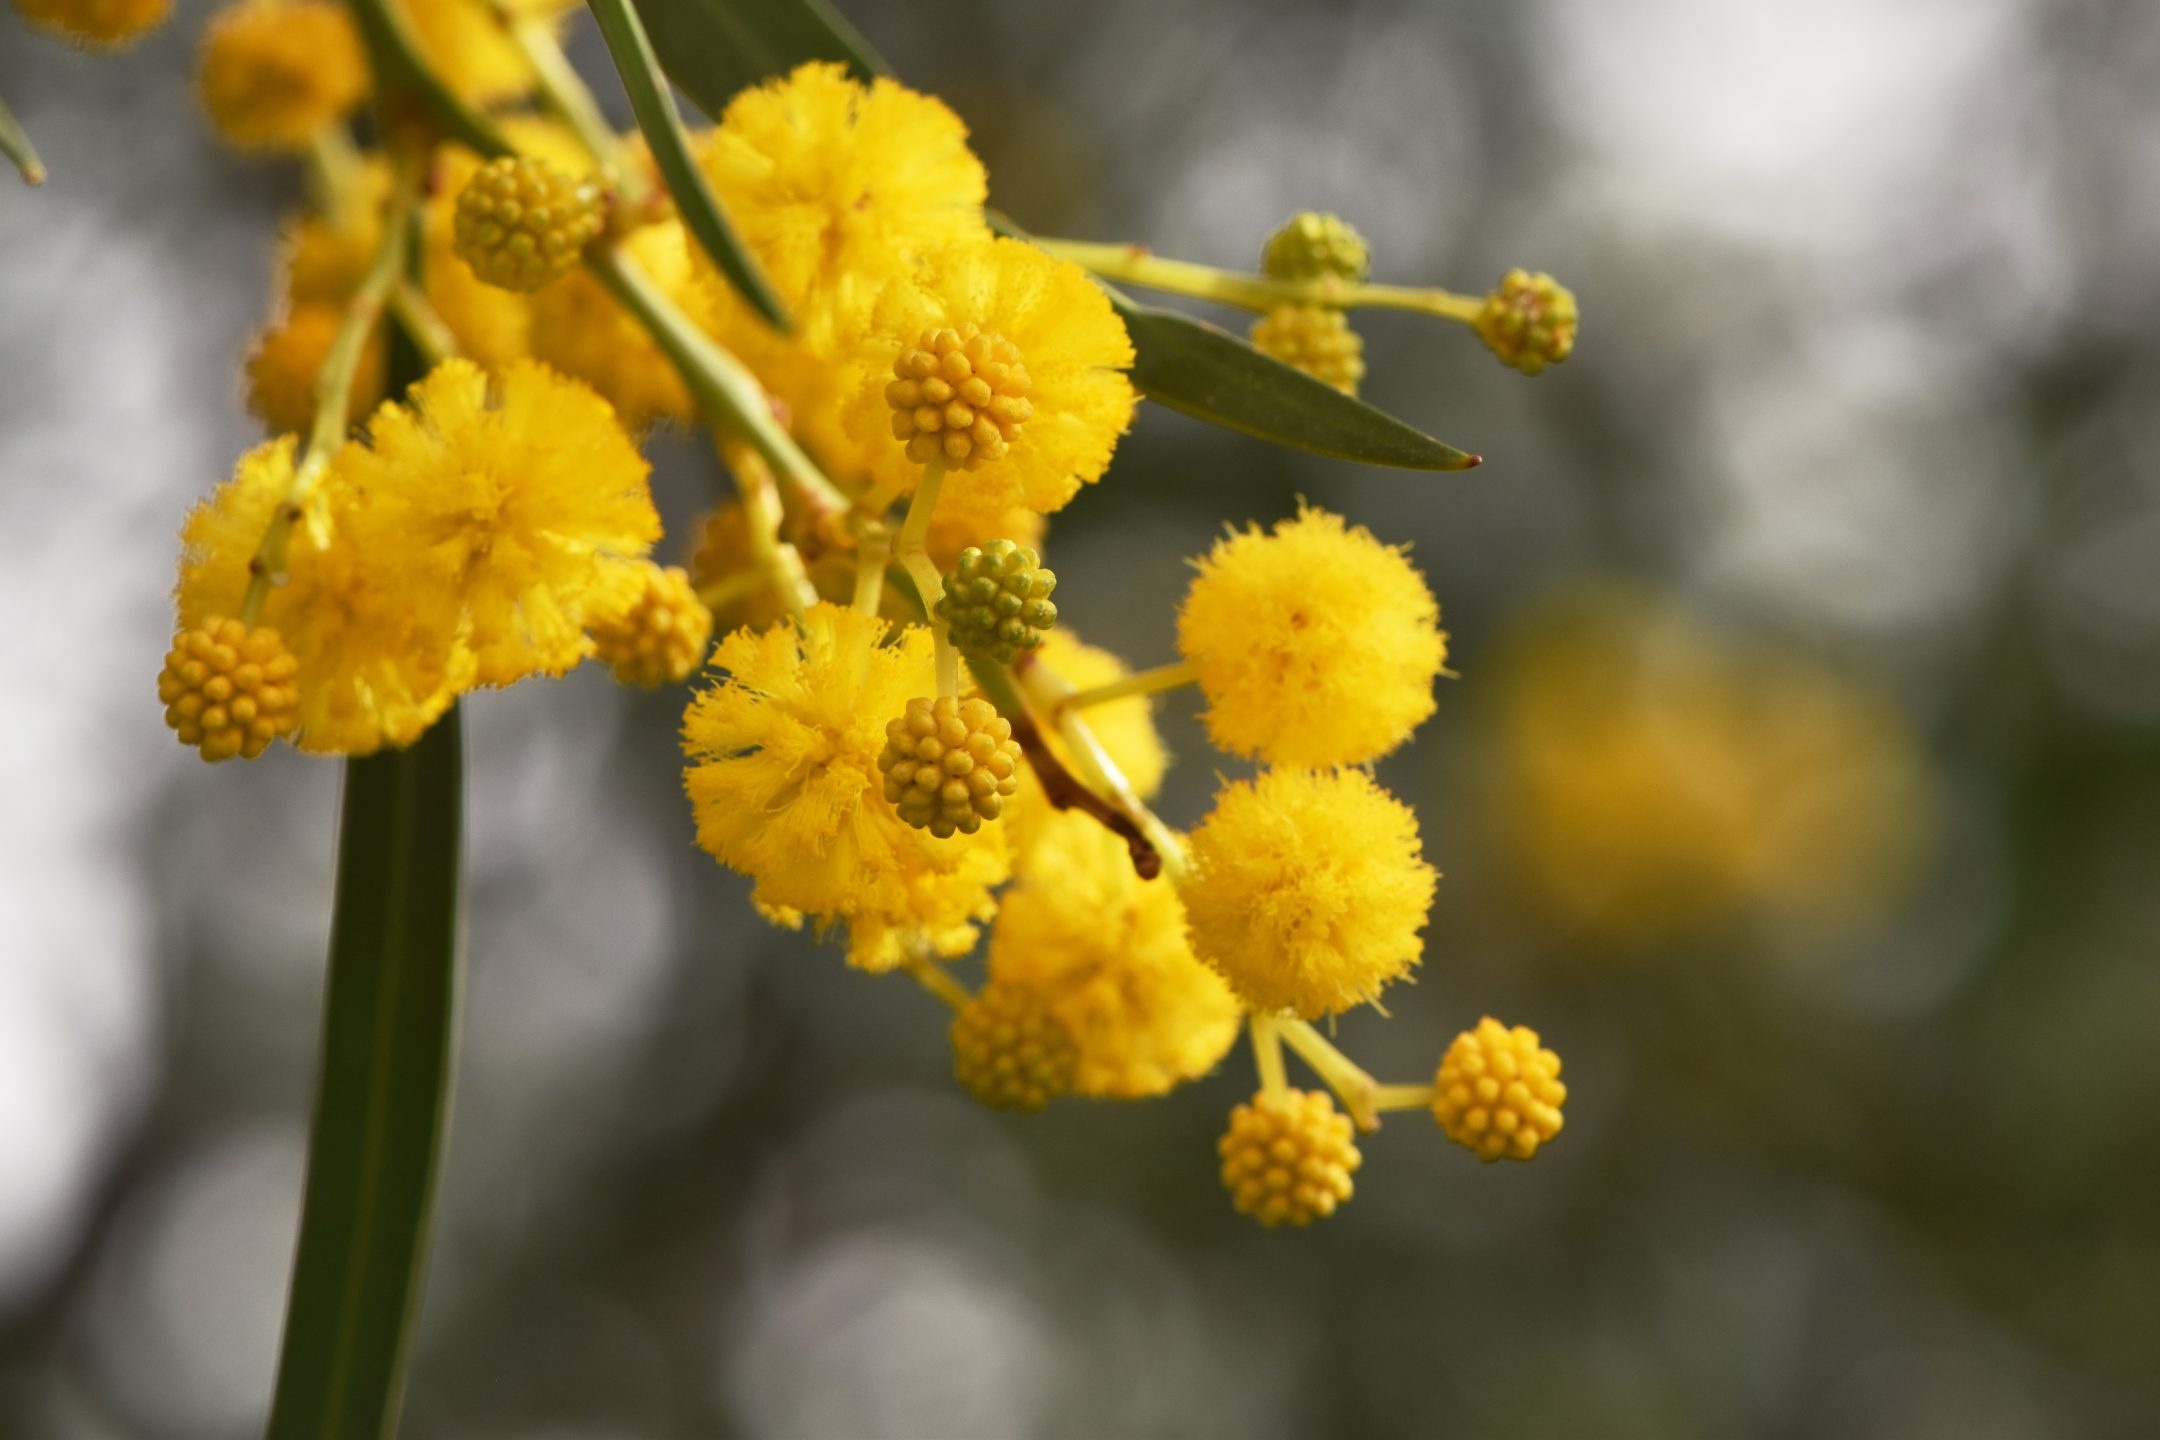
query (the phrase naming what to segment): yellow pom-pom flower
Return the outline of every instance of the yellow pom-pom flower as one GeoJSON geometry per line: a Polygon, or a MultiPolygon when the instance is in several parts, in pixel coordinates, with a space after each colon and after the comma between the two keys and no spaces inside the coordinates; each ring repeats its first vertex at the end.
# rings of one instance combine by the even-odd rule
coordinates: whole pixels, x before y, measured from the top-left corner
{"type": "MultiPolygon", "coordinates": [[[[355,498],[333,469],[313,494],[292,533],[282,582],[269,588],[260,623],[276,630],[297,663],[297,746],[310,752],[358,755],[412,743],[473,680],[472,656],[458,641],[458,616],[413,601],[425,589],[420,576],[427,563],[409,544],[384,551],[362,550],[347,533],[355,498]]],[[[239,612],[251,581],[250,564],[268,526],[292,488],[295,441],[289,436],[261,445],[241,459],[233,477],[191,513],[183,529],[180,575],[176,596],[179,628],[187,631],[239,612]]]]}
{"type": "Polygon", "coordinates": [[[984,168],[968,147],[966,127],[943,102],[881,77],[865,84],[852,80],[840,64],[815,62],[733,97],[703,148],[700,163],[738,232],[791,313],[811,308],[813,299],[870,276],[872,286],[941,245],[983,234],[982,204],[988,188],[984,168]]]}
{"type": "Polygon", "coordinates": [[[1041,821],[1041,833],[1021,867],[1019,883],[1005,893],[990,937],[988,969],[993,985],[1012,984],[1039,995],[1078,1047],[1073,1090],[1100,1098],[1135,1099],[1157,1095],[1213,1070],[1237,1038],[1243,1011],[1221,977],[1194,958],[1177,889],[1166,880],[1140,880],[1124,842],[1087,815],[1061,811],[1041,821]]]}
{"type": "Polygon", "coordinates": [[[369,422],[369,444],[348,446],[333,463],[346,482],[368,499],[354,516],[355,536],[369,552],[417,551],[427,585],[408,597],[414,607],[458,617],[483,685],[504,685],[534,673],[560,674],[592,650],[584,627],[592,618],[620,613],[636,600],[644,585],[643,557],[661,531],[647,483],[648,468],[604,401],[583,386],[530,361],[513,362],[495,381],[468,360],[443,361],[411,390],[405,402],[385,404],[369,422]]]}
{"type": "MultiPolygon", "coordinates": [[[[314,420],[317,377],[345,317],[342,307],[309,302],[295,306],[285,319],[259,334],[244,364],[247,409],[273,433],[303,433],[314,420]]],[[[355,368],[348,399],[349,415],[363,415],[382,399],[386,361],[380,328],[369,333],[355,368]]]]}
{"type": "Polygon", "coordinates": [[[1233,1111],[1228,1129],[1219,1142],[1221,1176],[1237,1210],[1270,1227],[1287,1224],[1300,1227],[1331,1215],[1355,1193],[1352,1176],[1361,1163],[1350,1118],[1338,1111],[1325,1091],[1264,1090],[1233,1111]]]}
{"type": "Polygon", "coordinates": [[[1130,339],[1102,290],[1078,267],[1021,242],[1002,238],[950,246],[928,258],[917,273],[894,279],[879,295],[856,355],[867,376],[848,412],[847,425],[877,480],[899,490],[911,488],[930,454],[958,467],[946,482],[941,504],[976,513],[1023,507],[1051,513],[1104,473],[1137,401],[1125,371],[1134,360],[1130,339]],[[895,410],[902,398],[921,398],[922,405],[895,410]]]}
{"type": "Polygon", "coordinates": [[[206,761],[258,757],[274,739],[295,727],[297,699],[297,663],[274,628],[249,626],[228,616],[214,616],[176,635],[159,677],[157,693],[166,706],[165,719],[183,744],[197,748],[206,761]]]}
{"type": "Polygon", "coordinates": [[[1423,953],[1420,935],[1438,878],[1421,856],[1415,815],[1361,771],[1269,770],[1252,781],[1234,782],[1218,794],[1214,809],[1190,837],[1194,871],[1183,887],[1195,953],[1222,974],[1247,1005],[1258,1012],[1293,1011],[1305,1018],[1337,1013],[1375,998],[1385,985],[1407,973],[1423,953]]]}
{"type": "Polygon", "coordinates": [[[599,186],[572,178],[539,159],[518,154],[489,160],[467,181],[457,197],[454,230],[455,251],[483,281],[509,291],[530,292],[538,290],[578,265],[584,246],[598,236],[605,222],[599,186]]]}
{"type": "MultiPolygon", "coordinates": [[[[485,0],[400,0],[399,7],[429,68],[467,103],[487,105],[516,98],[533,89],[534,75],[528,59],[485,0]]],[[[548,7],[515,5],[510,8],[545,16],[548,7]]]]}
{"type": "Polygon", "coordinates": [[[1363,237],[1351,224],[1330,213],[1306,211],[1297,214],[1269,236],[1263,249],[1262,270],[1270,278],[1294,281],[1307,281],[1330,277],[1355,282],[1364,280],[1369,272],[1369,250],[1363,237]]]}
{"type": "Polygon", "coordinates": [[[734,631],[716,646],[710,665],[722,682],[698,694],[685,715],[686,786],[697,818],[699,844],[724,864],[756,880],[755,899],[770,913],[790,913],[849,928],[849,961],[865,969],[888,970],[906,959],[905,936],[923,934],[944,953],[959,953],[973,941],[972,924],[995,912],[989,889],[1007,878],[1006,852],[997,826],[943,840],[906,824],[885,800],[878,758],[886,744],[885,718],[903,710],[908,699],[934,687],[932,636],[918,625],[893,637],[886,621],[820,602],[798,622],[734,631]]]}
{"type": "Polygon", "coordinates": [[[637,601],[622,614],[597,621],[590,628],[596,654],[619,682],[646,689],[682,682],[698,669],[713,630],[713,616],[699,599],[686,571],[679,567],[663,567],[647,562],[643,568],[644,588],[637,601]]]}
{"type": "Polygon", "coordinates": [[[1024,986],[992,980],[958,1013],[950,1028],[956,1078],[978,1101],[993,1108],[1033,1114],[1072,1089],[1077,1053],[1073,1039],[1037,993],[1024,986]]]}
{"type": "Polygon", "coordinates": [[[1307,508],[1266,535],[1256,529],[1229,535],[1202,561],[1179,615],[1179,642],[1209,703],[1203,719],[1213,743],[1227,751],[1277,764],[1316,766],[1363,763],[1395,749],[1435,709],[1431,689],[1446,660],[1446,639],[1433,596],[1401,548],[1387,546],[1331,513],[1307,508]]]}
{"type": "Polygon", "coordinates": [[[89,45],[112,49],[128,45],[164,21],[172,7],[172,0],[15,0],[16,8],[28,22],[89,45]]]}
{"type": "Polygon", "coordinates": [[[1576,297],[1547,274],[1514,269],[1506,273],[1498,287],[1488,295],[1474,327],[1487,346],[1505,364],[1533,377],[1548,365],[1567,360],[1575,342],[1579,318],[1576,297]]]}
{"type": "MultiPolygon", "coordinates": [[[[614,406],[624,426],[637,430],[660,418],[691,420],[695,410],[680,375],[643,326],[630,316],[590,273],[578,267],[535,293],[530,301],[529,344],[533,357],[590,385],[614,406]]],[[[630,258],[654,285],[691,312],[695,307],[687,237],[680,222],[673,220],[640,228],[622,243],[630,258]]]]}
{"type": "Polygon", "coordinates": [[[218,133],[229,145],[248,150],[298,151],[355,107],[368,93],[368,70],[358,33],[344,7],[335,0],[241,0],[216,14],[205,31],[198,76],[203,103],[218,133]]]}
{"type": "Polygon", "coordinates": [[[996,819],[1017,787],[1022,757],[1009,723],[987,700],[946,697],[910,699],[904,714],[886,725],[886,743],[876,762],[883,777],[883,796],[907,824],[926,829],[939,838],[977,832],[983,821],[996,819]]]}
{"type": "Polygon", "coordinates": [[[1542,1047],[1537,1033],[1525,1026],[1507,1027],[1489,1016],[1455,1038],[1437,1070],[1433,1116],[1449,1137],[1489,1162],[1504,1158],[1527,1160],[1561,1132],[1566,1088],[1559,1078],[1562,1063],[1554,1051],[1542,1047]]]}
{"type": "Polygon", "coordinates": [[[1287,304],[1276,307],[1253,323],[1250,340],[1259,351],[1311,375],[1346,394],[1355,395],[1365,372],[1362,339],[1351,327],[1343,310],[1323,305],[1287,304]]]}

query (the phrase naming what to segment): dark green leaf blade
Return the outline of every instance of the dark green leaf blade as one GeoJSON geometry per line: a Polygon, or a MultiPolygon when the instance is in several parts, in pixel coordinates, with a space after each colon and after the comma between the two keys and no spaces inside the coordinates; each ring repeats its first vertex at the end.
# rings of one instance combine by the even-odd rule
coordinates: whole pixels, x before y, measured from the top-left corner
{"type": "Polygon", "coordinates": [[[1276,443],[1324,455],[1376,465],[1432,471],[1459,471],[1477,466],[1482,459],[1436,440],[1402,421],[1303,372],[1263,354],[1219,328],[1175,311],[1144,305],[1106,286],[1131,336],[1137,358],[1130,377],[1148,399],[1204,421],[1276,443]]]}
{"type": "Polygon", "coordinates": [[[629,0],[590,0],[590,5],[659,170],[687,228],[740,295],[771,325],[785,332],[790,325],[786,312],[754,261],[744,249],[693,158],[671,93],[649,38],[629,0]]]}
{"type": "Polygon", "coordinates": [[[422,1286],[451,1075],[457,984],[462,748],[459,714],[454,708],[411,747],[347,762],[319,1081],[295,1265],[267,1440],[384,1440],[395,1433],[409,1343],[422,1286]]]}
{"type": "Polygon", "coordinates": [[[815,59],[844,63],[861,78],[890,74],[889,67],[825,0],[635,0],[654,46],[670,78],[709,117],[716,118],[735,93],[815,59]]]}

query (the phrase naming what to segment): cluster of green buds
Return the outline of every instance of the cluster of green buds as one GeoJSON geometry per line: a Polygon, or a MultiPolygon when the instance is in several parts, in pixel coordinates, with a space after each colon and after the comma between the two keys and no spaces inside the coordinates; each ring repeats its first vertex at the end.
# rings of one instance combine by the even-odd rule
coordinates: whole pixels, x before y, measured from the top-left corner
{"type": "Polygon", "coordinates": [[[965,655],[1009,665],[1022,654],[1037,648],[1057,619],[1057,610],[1050,597],[1057,583],[1055,574],[1042,565],[1038,551],[1003,538],[962,549],[953,568],[943,577],[943,592],[934,609],[948,627],[952,643],[965,655]]]}

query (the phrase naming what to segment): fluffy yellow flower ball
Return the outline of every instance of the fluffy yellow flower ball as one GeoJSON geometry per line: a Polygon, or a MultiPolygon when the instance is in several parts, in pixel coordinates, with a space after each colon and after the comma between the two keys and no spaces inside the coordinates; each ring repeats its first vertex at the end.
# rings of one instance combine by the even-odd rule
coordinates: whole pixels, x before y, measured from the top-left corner
{"type": "Polygon", "coordinates": [[[1561,1061],[1553,1051],[1542,1047],[1537,1032],[1521,1025],[1510,1029],[1488,1015],[1472,1030],[1462,1032],[1454,1040],[1438,1068],[1432,1112],[1448,1137],[1490,1162],[1503,1158],[1527,1160],[1562,1131],[1566,1086],[1559,1079],[1561,1061]]]}
{"type": "Polygon", "coordinates": [[[1338,1112],[1329,1096],[1322,1091],[1264,1090],[1233,1111],[1229,1128],[1219,1142],[1222,1182],[1231,1192],[1236,1209],[1270,1227],[1286,1224],[1300,1227],[1331,1215],[1354,1194],[1353,1174],[1361,1164],[1350,1118],[1338,1112]]]}
{"type": "Polygon", "coordinates": [[[844,419],[849,433],[879,483],[910,490],[923,469],[917,419],[903,435],[890,393],[894,385],[928,385],[895,368],[921,353],[927,337],[941,347],[945,333],[995,340],[999,365],[1025,367],[1026,396],[988,395],[984,414],[971,414],[972,433],[995,432],[999,444],[965,456],[971,468],[957,469],[946,480],[939,507],[980,514],[1022,507],[1046,513],[1059,509],[1108,468],[1118,440],[1130,424],[1137,396],[1125,373],[1135,358],[1129,337],[1103,291],[1079,267],[1016,240],[1002,238],[953,244],[927,257],[915,272],[895,278],[880,293],[854,354],[865,375],[844,419]],[[1027,406],[1008,436],[988,416],[1009,400],[1027,406]]]}
{"type": "MultiPolygon", "coordinates": [[[[686,421],[694,417],[693,404],[678,372],[642,326],[587,271],[576,269],[536,293],[529,302],[529,340],[532,356],[590,385],[614,406],[624,425],[636,431],[663,417],[686,421]]],[[[655,285],[690,310],[692,273],[687,237],[679,220],[639,228],[623,244],[630,257],[655,285]]]]}
{"type": "Polygon", "coordinates": [[[367,94],[369,75],[359,36],[347,11],[335,0],[242,0],[214,16],[204,34],[198,77],[204,105],[221,137],[238,149],[297,151],[356,106],[367,94]]]}
{"type": "Polygon", "coordinates": [[[1361,771],[1271,770],[1221,790],[1213,811],[1190,836],[1194,871],[1183,887],[1194,949],[1257,1012],[1290,1010],[1305,1018],[1337,1013],[1375,998],[1386,984],[1406,974],[1423,953],[1420,935],[1438,878],[1421,856],[1415,815],[1361,771]]]}
{"type": "Polygon", "coordinates": [[[815,61],[733,98],[703,146],[699,162],[734,226],[791,313],[818,308],[816,301],[868,276],[871,288],[938,246],[982,234],[987,176],[967,144],[966,127],[943,102],[881,77],[863,85],[838,64],[815,61]]]}
{"type": "Polygon", "coordinates": [[[1140,880],[1124,842],[1089,817],[1064,811],[1044,819],[1042,834],[1022,865],[1019,882],[1003,898],[989,944],[989,973],[993,982],[1023,987],[1039,995],[1074,1040],[1079,1054],[1072,1087],[1079,1094],[1127,1100],[1157,1095],[1213,1070],[1236,1040],[1243,1011],[1221,978],[1194,958],[1178,893],[1167,880],[1140,880]]]}
{"type": "Polygon", "coordinates": [[[1281,765],[1324,766],[1363,763],[1394,750],[1435,708],[1431,690],[1447,656],[1437,603],[1402,548],[1388,546],[1329,512],[1303,507],[1297,516],[1262,534],[1257,528],[1227,536],[1202,560],[1179,615],[1179,643],[1209,703],[1203,718],[1212,741],[1226,751],[1281,765]]]}
{"type": "Polygon", "coordinates": [[[15,0],[16,8],[28,22],[92,46],[114,48],[128,45],[164,21],[171,9],[171,0],[15,0]]]}
{"type": "Polygon", "coordinates": [[[356,539],[373,554],[412,550],[424,562],[406,602],[418,611],[455,617],[474,656],[479,684],[502,685],[534,673],[561,674],[592,652],[585,626],[593,618],[619,614],[636,601],[645,581],[641,561],[661,531],[647,483],[648,467],[604,401],[585,387],[530,361],[516,361],[494,379],[470,362],[453,358],[413,386],[405,402],[385,404],[368,423],[369,443],[347,446],[333,464],[345,482],[367,499],[352,519],[356,539]]]}
{"type": "MultiPolygon", "coordinates": [[[[311,752],[358,755],[413,742],[473,680],[472,655],[458,642],[457,616],[412,603],[425,561],[410,545],[372,553],[352,543],[348,522],[358,500],[332,470],[314,494],[291,539],[284,582],[269,589],[260,623],[276,630],[297,663],[297,746],[311,752]]],[[[277,508],[284,503],[293,481],[295,441],[290,435],[255,448],[240,460],[233,477],[193,511],[184,526],[177,600],[178,629],[200,628],[216,616],[237,614],[250,584],[249,565],[277,508]]]]}
{"type": "Polygon", "coordinates": [[[685,783],[697,819],[699,843],[722,863],[756,881],[754,899],[774,918],[811,917],[822,926],[847,925],[850,963],[869,970],[889,970],[906,959],[905,937],[921,933],[945,954],[963,952],[973,941],[972,925],[995,912],[990,890],[1008,875],[999,825],[941,839],[907,825],[885,801],[877,762],[886,742],[886,718],[903,710],[910,698],[935,688],[930,633],[910,626],[893,639],[886,621],[822,602],[799,621],[736,631],[721,641],[710,661],[721,682],[696,696],[684,717],[685,783]]]}

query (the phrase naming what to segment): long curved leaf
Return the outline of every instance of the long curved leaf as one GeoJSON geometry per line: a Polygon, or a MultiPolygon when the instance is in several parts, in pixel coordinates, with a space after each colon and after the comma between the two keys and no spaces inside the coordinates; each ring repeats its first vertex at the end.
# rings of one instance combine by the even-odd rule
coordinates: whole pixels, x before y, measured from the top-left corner
{"type": "Polygon", "coordinates": [[[844,63],[863,78],[890,73],[888,66],[825,0],[635,0],[663,66],[686,96],[709,117],[716,118],[735,93],[815,59],[844,63]]]}
{"type": "Polygon", "coordinates": [[[395,0],[346,0],[368,54],[379,121],[386,127],[410,123],[415,110],[440,132],[488,159],[510,154],[511,148],[491,122],[462,101],[433,67],[423,59],[409,25],[395,0]]]}
{"type": "Polygon", "coordinates": [[[1271,357],[1217,327],[1178,312],[1142,304],[1105,285],[1132,338],[1137,358],[1130,376],[1135,386],[1151,400],[1199,419],[1277,443],[1325,455],[1389,467],[1437,471],[1465,470],[1481,463],[1481,457],[1454,448],[1372,406],[1271,357]]]}
{"type": "Polygon", "coordinates": [[[790,327],[786,313],[754,261],[743,248],[691,154],[675,104],[649,38],[629,0],[590,0],[590,5],[659,170],[688,229],[734,287],[768,323],[783,331],[790,327]]]}
{"type": "Polygon", "coordinates": [[[459,714],[454,708],[410,748],[347,761],[319,1082],[292,1285],[267,1440],[382,1440],[395,1434],[409,1341],[421,1291],[451,1073],[456,1000],[462,749],[459,714]]]}

